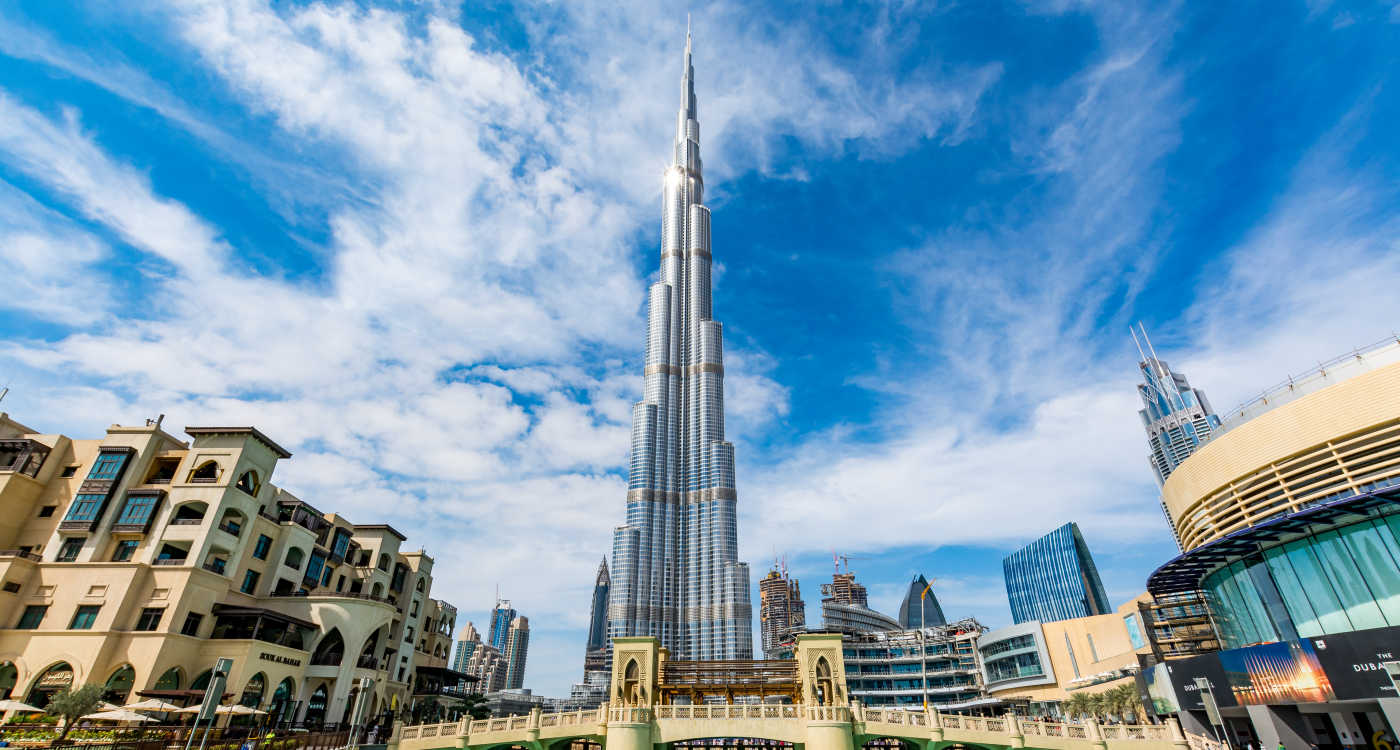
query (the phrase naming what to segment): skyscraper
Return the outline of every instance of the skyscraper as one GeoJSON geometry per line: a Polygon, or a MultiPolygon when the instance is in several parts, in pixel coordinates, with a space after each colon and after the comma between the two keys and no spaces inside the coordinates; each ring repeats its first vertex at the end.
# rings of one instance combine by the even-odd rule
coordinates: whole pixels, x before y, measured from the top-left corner
{"type": "Polygon", "coordinates": [[[513,608],[509,600],[498,599],[491,613],[488,644],[505,654],[509,630],[518,613],[513,608]]]}
{"type": "MultiPolygon", "coordinates": [[[[1138,341],[1136,331],[1133,336],[1140,353],[1139,369],[1144,380],[1137,388],[1143,407],[1139,413],[1148,436],[1150,451],[1149,460],[1159,485],[1187,458],[1219,430],[1222,422],[1213,411],[1203,391],[1191,387],[1184,374],[1172,371],[1167,363],[1157,358],[1146,332],[1142,329],[1142,341],[1138,341]]],[[[1179,547],[1181,543],[1164,502],[1162,509],[1179,547]]]]}
{"type": "Polygon", "coordinates": [[[605,558],[600,564],[595,581],[590,613],[590,627],[586,647],[584,662],[584,683],[590,683],[590,676],[606,676],[609,662],[607,630],[607,609],[611,582],[605,558]]]}
{"type": "Polygon", "coordinates": [[[712,318],[710,210],[703,204],[703,183],[690,39],[687,35],[673,162],[663,176],[660,279],[650,286],[644,374],[644,399],[634,405],[626,520],[614,533],[612,583],[608,616],[610,637],[655,636],[678,660],[751,658],[753,654],[748,566],[738,560],[734,449],[724,436],[722,326],[712,318]]]}
{"type": "Polygon", "coordinates": [[[512,621],[507,631],[504,650],[502,651],[506,664],[506,689],[522,689],[526,665],[529,637],[529,629],[528,618],[524,616],[517,616],[512,621]]]}
{"type": "Polygon", "coordinates": [[[916,629],[921,627],[946,625],[945,617],[940,605],[926,578],[920,573],[913,578],[900,608],[898,619],[900,626],[905,629],[916,629]]]}
{"type": "Polygon", "coordinates": [[[780,571],[773,568],[759,583],[760,603],[760,622],[763,654],[766,659],[779,659],[780,644],[790,641],[793,635],[805,630],[805,605],[801,597],[799,582],[794,578],[789,578],[785,567],[780,571]]]}
{"type": "Polygon", "coordinates": [[[590,651],[606,648],[607,643],[607,610],[610,585],[610,580],[606,558],[600,564],[595,581],[590,613],[590,628],[586,648],[590,651]]]}
{"type": "Polygon", "coordinates": [[[1050,622],[1112,612],[1101,580],[1086,544],[1076,523],[1071,521],[1003,559],[1004,575],[1013,623],[1032,621],[1050,622]]]}

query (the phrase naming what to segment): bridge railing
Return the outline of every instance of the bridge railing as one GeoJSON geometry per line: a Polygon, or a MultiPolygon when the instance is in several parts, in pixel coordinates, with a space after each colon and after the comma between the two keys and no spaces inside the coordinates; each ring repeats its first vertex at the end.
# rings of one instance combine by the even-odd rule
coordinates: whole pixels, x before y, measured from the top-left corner
{"type": "Polygon", "coordinates": [[[646,724],[654,720],[752,719],[761,720],[793,720],[880,723],[931,730],[958,730],[1074,740],[1115,742],[1132,741],[1172,742],[1193,750],[1225,750],[1217,743],[1199,735],[1183,734],[1176,723],[1140,725],[1101,725],[1092,721],[1083,724],[998,717],[982,717],[895,708],[866,708],[859,706],[784,704],[697,704],[693,705],[619,706],[546,714],[535,711],[530,714],[488,719],[401,727],[399,738],[403,740],[422,740],[443,737],[460,737],[493,732],[513,732],[557,727],[580,726],[610,722],[646,724]]]}
{"type": "Polygon", "coordinates": [[[791,704],[741,704],[737,705],[719,704],[695,704],[691,705],[657,705],[654,710],[656,719],[799,719],[803,717],[802,706],[791,704]]]}

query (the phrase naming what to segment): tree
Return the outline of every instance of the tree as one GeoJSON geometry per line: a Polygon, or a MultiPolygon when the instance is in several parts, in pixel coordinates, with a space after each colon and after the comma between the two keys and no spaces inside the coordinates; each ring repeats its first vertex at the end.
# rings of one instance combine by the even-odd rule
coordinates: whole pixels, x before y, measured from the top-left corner
{"type": "Polygon", "coordinates": [[[1090,704],[1089,695],[1082,693],[1074,693],[1067,700],[1062,703],[1062,710],[1066,713],[1069,718],[1078,718],[1082,717],[1090,712],[1090,704]]]}
{"type": "Polygon", "coordinates": [[[1110,691],[1115,707],[1116,712],[1123,716],[1131,717],[1131,721],[1141,721],[1141,705],[1135,684],[1125,684],[1114,688],[1110,691]]]}
{"type": "Polygon", "coordinates": [[[101,685],[89,684],[74,690],[64,689],[51,697],[46,708],[48,714],[60,717],[65,720],[63,730],[57,741],[60,743],[64,741],[78,718],[87,714],[93,713],[98,709],[105,691],[101,685]]]}
{"type": "Polygon", "coordinates": [[[479,693],[471,693],[463,696],[462,701],[463,705],[462,710],[469,715],[474,720],[478,720],[490,718],[490,710],[483,695],[479,693]]]}

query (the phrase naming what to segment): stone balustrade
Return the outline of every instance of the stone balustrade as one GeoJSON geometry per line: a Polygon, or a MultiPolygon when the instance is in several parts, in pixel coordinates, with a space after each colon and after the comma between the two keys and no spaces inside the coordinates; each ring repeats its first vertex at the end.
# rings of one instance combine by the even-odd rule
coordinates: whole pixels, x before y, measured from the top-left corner
{"type": "Polygon", "coordinates": [[[401,727],[390,741],[390,750],[490,749],[506,744],[541,750],[565,739],[592,740],[611,750],[636,750],[633,745],[651,750],[651,739],[663,744],[682,739],[721,736],[748,736],[789,741],[807,736],[820,745],[832,744],[839,750],[857,748],[870,739],[886,737],[907,740],[927,750],[940,750],[955,743],[990,748],[1036,748],[1046,750],[1221,750],[1218,744],[1204,738],[1185,735],[1174,721],[1157,725],[1101,725],[1091,720],[1084,723],[1048,722],[1014,717],[982,717],[895,708],[866,708],[860,705],[746,704],[699,704],[695,705],[607,706],[592,710],[544,714],[538,709],[527,715],[401,727]],[[831,741],[831,731],[848,739],[831,741]]]}

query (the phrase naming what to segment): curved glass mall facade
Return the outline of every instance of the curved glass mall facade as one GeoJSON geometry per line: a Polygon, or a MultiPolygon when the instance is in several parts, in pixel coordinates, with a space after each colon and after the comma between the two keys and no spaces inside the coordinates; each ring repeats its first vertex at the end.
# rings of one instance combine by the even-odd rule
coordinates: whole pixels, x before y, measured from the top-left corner
{"type": "Polygon", "coordinates": [[[1346,365],[1282,394],[1267,394],[1260,402],[1238,410],[1240,418],[1181,464],[1164,485],[1163,498],[1187,552],[1153,572],[1147,587],[1156,596],[1200,591],[1206,599],[1223,649],[1400,625],[1400,344],[1392,344],[1355,355],[1346,365]]]}
{"type": "Polygon", "coordinates": [[[1328,528],[1339,518],[1357,518],[1352,512],[1310,525],[1291,540],[1268,545],[1201,578],[1201,587],[1214,614],[1223,648],[1400,625],[1400,489],[1370,496],[1386,502],[1360,512],[1372,516],[1328,528]]]}

